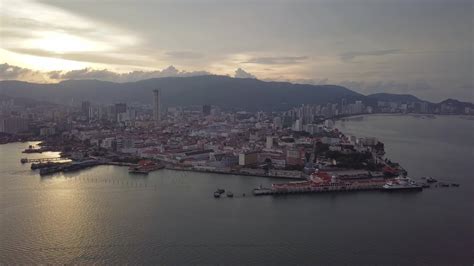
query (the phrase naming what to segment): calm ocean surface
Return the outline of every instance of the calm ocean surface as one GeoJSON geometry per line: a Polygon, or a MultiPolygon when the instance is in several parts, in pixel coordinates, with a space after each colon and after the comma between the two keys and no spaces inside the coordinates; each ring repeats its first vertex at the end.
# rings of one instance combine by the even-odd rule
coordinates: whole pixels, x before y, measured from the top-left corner
{"type": "MultiPolygon", "coordinates": [[[[359,192],[340,194],[298,195],[275,197],[252,197],[251,190],[256,186],[286,181],[254,177],[196,173],[162,170],[143,176],[129,175],[126,167],[102,166],[70,174],[60,174],[42,178],[26,164],[20,165],[21,152],[29,143],[0,144],[0,264],[35,264],[39,263],[68,264],[256,264],[389,264],[472,265],[474,245],[473,207],[474,199],[474,121],[455,116],[430,118],[407,116],[373,115],[337,122],[338,129],[348,134],[377,137],[385,143],[388,157],[401,163],[412,177],[431,176],[443,181],[461,183],[460,188],[431,188],[418,193],[359,192]],[[218,186],[233,191],[236,198],[213,199],[212,193],[218,186]]],[[[27,157],[50,157],[56,154],[41,154],[27,157]]]]}

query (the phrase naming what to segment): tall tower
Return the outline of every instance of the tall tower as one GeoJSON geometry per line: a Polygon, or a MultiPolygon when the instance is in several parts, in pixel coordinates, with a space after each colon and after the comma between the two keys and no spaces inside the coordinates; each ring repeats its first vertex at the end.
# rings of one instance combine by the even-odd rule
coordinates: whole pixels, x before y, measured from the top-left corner
{"type": "Polygon", "coordinates": [[[156,126],[157,125],[159,124],[161,120],[160,101],[161,94],[160,89],[157,89],[153,91],[153,118],[156,126]]]}

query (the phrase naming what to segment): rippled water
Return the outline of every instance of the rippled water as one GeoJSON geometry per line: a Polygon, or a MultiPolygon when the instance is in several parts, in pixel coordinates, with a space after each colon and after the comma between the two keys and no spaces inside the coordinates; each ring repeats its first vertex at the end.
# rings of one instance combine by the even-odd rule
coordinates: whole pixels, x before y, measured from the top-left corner
{"type": "MultiPolygon", "coordinates": [[[[200,264],[405,264],[471,264],[473,260],[473,183],[472,178],[473,146],[473,121],[454,117],[438,117],[434,119],[392,116],[368,116],[363,119],[338,123],[342,131],[378,137],[386,143],[386,150],[390,157],[402,163],[412,176],[430,175],[446,180],[461,183],[459,188],[434,188],[418,193],[402,193],[362,192],[341,194],[299,195],[280,197],[254,197],[249,194],[253,187],[284,181],[254,177],[196,173],[161,170],[145,176],[129,175],[125,167],[102,166],[74,173],[41,178],[38,173],[19,163],[21,152],[29,143],[0,144],[0,216],[0,263],[12,264],[39,263],[77,263],[200,264]],[[218,187],[233,190],[235,198],[214,199],[211,194],[218,187]]],[[[53,154],[44,154],[35,156],[51,157],[53,154]]]]}

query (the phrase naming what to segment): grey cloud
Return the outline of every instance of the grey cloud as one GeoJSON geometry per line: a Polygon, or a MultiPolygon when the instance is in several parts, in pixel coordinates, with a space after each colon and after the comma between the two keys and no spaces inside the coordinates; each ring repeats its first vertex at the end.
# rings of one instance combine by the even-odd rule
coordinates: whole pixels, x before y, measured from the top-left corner
{"type": "Polygon", "coordinates": [[[49,77],[63,80],[72,79],[96,79],[100,80],[113,81],[119,79],[121,75],[117,73],[113,72],[110,71],[106,69],[100,70],[96,70],[89,68],[84,68],[86,69],[74,70],[62,73],[58,73],[57,71],[50,72],[50,73],[49,77]]]}
{"type": "Polygon", "coordinates": [[[285,56],[281,57],[259,57],[253,58],[241,63],[245,63],[262,64],[268,65],[289,64],[297,64],[308,59],[310,57],[306,56],[285,56]]]}
{"type": "Polygon", "coordinates": [[[62,72],[54,71],[47,73],[51,79],[65,80],[66,79],[95,79],[108,81],[121,82],[128,82],[141,80],[153,78],[170,77],[185,77],[189,76],[210,75],[210,73],[205,71],[181,71],[177,69],[173,66],[169,66],[169,67],[160,71],[136,71],[125,73],[118,73],[110,71],[106,69],[101,70],[97,70],[89,68],[78,70],[74,70],[66,72],[62,72]]]}
{"type": "Polygon", "coordinates": [[[275,81],[288,82],[297,84],[301,84],[320,85],[327,85],[329,80],[328,78],[314,79],[306,79],[302,78],[298,79],[288,79],[283,76],[281,76],[275,79],[262,79],[265,81],[275,81]]]}
{"type": "Polygon", "coordinates": [[[211,75],[211,73],[204,71],[192,71],[178,70],[173,65],[161,70],[151,71],[135,71],[124,73],[119,73],[104,69],[97,69],[87,68],[76,70],[67,71],[55,70],[57,71],[42,72],[11,65],[5,63],[0,65],[0,80],[18,80],[42,83],[54,81],[58,81],[72,79],[93,79],[117,82],[130,82],[153,78],[170,77],[183,77],[207,75],[211,75]]]}
{"type": "Polygon", "coordinates": [[[252,75],[251,73],[247,72],[244,70],[240,68],[238,68],[235,72],[234,77],[237,78],[247,78],[256,79],[256,76],[252,75]]]}
{"type": "Polygon", "coordinates": [[[44,75],[40,72],[29,69],[11,65],[4,63],[5,64],[0,64],[0,80],[17,80],[33,82],[44,82],[46,81],[44,75]]]}
{"type": "Polygon", "coordinates": [[[380,56],[398,54],[402,51],[399,49],[388,49],[386,50],[377,50],[373,51],[359,52],[353,51],[340,54],[340,59],[345,62],[349,62],[358,57],[373,56],[380,56]]]}
{"type": "Polygon", "coordinates": [[[82,36],[97,37],[97,32],[92,28],[79,27],[67,26],[59,24],[54,24],[40,21],[35,19],[29,18],[21,18],[8,16],[2,18],[2,38],[14,37],[18,37],[29,38],[33,36],[36,31],[46,31],[48,30],[58,32],[64,32],[69,34],[82,36]],[[5,35],[4,36],[4,32],[9,34],[5,35]],[[17,34],[13,33],[17,31],[17,34]]]}
{"type": "Polygon", "coordinates": [[[171,59],[195,59],[202,58],[204,55],[200,53],[189,51],[169,51],[165,53],[166,56],[171,59]]]}

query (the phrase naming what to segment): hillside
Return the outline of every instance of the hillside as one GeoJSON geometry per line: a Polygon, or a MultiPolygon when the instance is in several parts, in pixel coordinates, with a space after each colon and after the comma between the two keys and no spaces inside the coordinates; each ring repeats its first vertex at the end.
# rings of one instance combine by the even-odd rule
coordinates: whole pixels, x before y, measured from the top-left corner
{"type": "Polygon", "coordinates": [[[263,110],[280,109],[299,104],[338,102],[343,98],[349,101],[358,99],[365,100],[365,96],[341,86],[329,85],[311,85],[295,84],[284,82],[266,82],[254,79],[240,79],[223,76],[197,76],[193,77],[172,77],[149,79],[136,82],[122,83],[117,83],[94,80],[70,80],[55,84],[37,84],[15,81],[0,81],[0,93],[14,97],[27,97],[37,100],[45,100],[60,103],[68,103],[86,100],[98,103],[132,102],[151,103],[152,90],[158,88],[162,90],[162,101],[165,106],[184,105],[196,105],[209,104],[235,108],[241,108],[257,110],[263,110]]]}
{"type": "Polygon", "coordinates": [[[406,103],[416,102],[420,102],[424,101],[412,95],[408,94],[401,94],[381,93],[376,93],[374,94],[367,95],[367,97],[374,99],[378,101],[392,102],[396,102],[401,103],[401,102],[406,103]]]}

